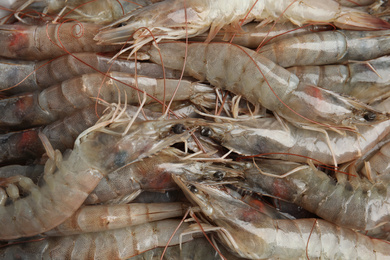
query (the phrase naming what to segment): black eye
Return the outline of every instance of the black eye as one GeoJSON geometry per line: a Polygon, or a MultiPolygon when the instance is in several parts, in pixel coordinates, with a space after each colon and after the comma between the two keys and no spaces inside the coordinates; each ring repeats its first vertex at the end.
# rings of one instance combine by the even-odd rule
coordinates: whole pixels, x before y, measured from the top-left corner
{"type": "Polygon", "coordinates": [[[172,129],[175,134],[180,134],[184,132],[186,131],[184,130],[186,130],[184,125],[182,124],[177,124],[173,126],[172,129]]]}
{"type": "Polygon", "coordinates": [[[195,186],[191,185],[190,187],[190,191],[194,193],[197,193],[198,191],[198,190],[195,186]]]}
{"type": "Polygon", "coordinates": [[[367,112],[364,116],[364,118],[365,120],[371,122],[369,121],[374,121],[376,118],[376,114],[371,112],[367,112]]]}
{"type": "Polygon", "coordinates": [[[224,173],[220,171],[218,171],[214,173],[213,176],[214,178],[218,180],[222,180],[224,176],[224,173]]]}
{"type": "Polygon", "coordinates": [[[123,27],[127,25],[127,23],[123,23],[125,22],[121,23],[117,26],[119,27],[123,27]]]}
{"type": "Polygon", "coordinates": [[[206,127],[205,127],[201,129],[200,133],[202,136],[209,137],[212,135],[212,130],[210,128],[206,127]]]}

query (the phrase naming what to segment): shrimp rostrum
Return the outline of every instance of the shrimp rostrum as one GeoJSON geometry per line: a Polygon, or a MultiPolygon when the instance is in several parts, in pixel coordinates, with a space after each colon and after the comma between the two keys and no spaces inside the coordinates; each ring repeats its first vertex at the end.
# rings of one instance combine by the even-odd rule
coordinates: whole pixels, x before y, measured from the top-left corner
{"type": "MultiPolygon", "coordinates": [[[[128,163],[147,157],[172,144],[188,136],[188,130],[181,134],[175,134],[172,130],[172,125],[178,122],[174,120],[156,121],[148,121],[140,123],[134,123],[128,132],[129,120],[123,120],[117,123],[117,119],[112,121],[103,116],[100,123],[82,133],[76,141],[73,151],[69,151],[63,155],[58,151],[54,151],[45,137],[41,135],[50,158],[45,165],[44,184],[40,186],[35,185],[29,178],[11,179],[3,180],[1,184],[7,186],[8,200],[4,200],[0,208],[0,239],[13,239],[26,236],[32,236],[50,230],[72,215],[80,206],[90,193],[98,184],[101,179],[110,172],[128,163]],[[22,188],[26,196],[21,199],[18,188],[22,188]]],[[[113,117],[109,113],[107,117],[113,117]]]]}
{"type": "Polygon", "coordinates": [[[173,177],[185,193],[188,199],[200,207],[202,213],[220,228],[217,232],[219,238],[223,244],[240,256],[252,259],[303,259],[307,257],[311,259],[383,259],[389,256],[390,245],[384,241],[373,239],[346,228],[339,227],[322,219],[299,219],[293,220],[273,219],[253,208],[242,201],[231,196],[225,188],[220,186],[189,182],[179,177],[173,177]]]}

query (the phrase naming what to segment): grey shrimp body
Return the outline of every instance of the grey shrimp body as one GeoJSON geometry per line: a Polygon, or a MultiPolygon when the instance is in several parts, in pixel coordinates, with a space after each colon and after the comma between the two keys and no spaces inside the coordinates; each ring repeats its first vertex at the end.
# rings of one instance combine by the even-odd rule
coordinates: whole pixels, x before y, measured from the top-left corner
{"type": "Polygon", "coordinates": [[[7,58],[13,58],[27,60],[41,60],[54,58],[67,53],[82,52],[103,52],[119,50],[117,48],[97,45],[93,38],[101,26],[91,23],[76,23],[75,22],[60,24],[50,24],[46,26],[7,25],[0,25],[0,44],[2,47],[0,50],[0,56],[7,58]]]}
{"type": "MultiPolygon", "coordinates": [[[[42,90],[47,87],[81,75],[98,72],[105,73],[110,71],[125,72],[133,74],[142,75],[154,78],[164,78],[162,66],[156,64],[144,62],[136,62],[129,60],[117,59],[110,61],[110,57],[93,53],[76,53],[74,54],[61,56],[52,60],[36,61],[28,61],[5,59],[0,60],[0,76],[4,79],[0,84],[0,89],[7,94],[15,94],[25,92],[32,92],[38,90],[42,90]]],[[[181,73],[169,69],[165,69],[165,74],[166,78],[179,78],[181,73]]]]}
{"type": "MultiPolygon", "coordinates": [[[[32,257],[43,259],[84,259],[88,258],[111,259],[127,259],[148,250],[158,247],[163,247],[168,243],[169,239],[181,221],[176,220],[163,220],[109,231],[88,233],[59,237],[50,237],[38,242],[33,242],[17,245],[7,247],[0,250],[0,257],[3,259],[13,259],[17,255],[30,259],[32,257]]],[[[188,223],[185,223],[179,228],[177,233],[170,242],[169,245],[179,245],[179,234],[188,227],[188,223]]],[[[192,239],[192,235],[186,235],[182,237],[182,242],[186,242],[192,239]]]]}
{"type": "Polygon", "coordinates": [[[44,141],[51,159],[46,162],[44,178],[45,182],[40,186],[35,185],[30,179],[23,178],[17,181],[18,185],[24,189],[28,195],[20,199],[18,188],[12,183],[14,189],[7,192],[12,202],[0,205],[0,239],[13,239],[26,236],[32,236],[49,230],[62,222],[76,211],[104,176],[128,163],[150,156],[164,148],[184,138],[188,138],[188,131],[178,134],[172,133],[172,126],[178,122],[174,120],[156,121],[148,121],[140,123],[134,123],[126,135],[122,136],[129,123],[129,119],[119,122],[115,121],[110,123],[108,128],[99,127],[87,130],[80,135],[75,143],[74,149],[62,155],[58,150],[54,152],[46,139],[44,141]]]}
{"type": "MultiPolygon", "coordinates": [[[[99,105],[95,109],[95,106],[86,107],[62,119],[45,126],[32,128],[26,130],[7,133],[0,135],[1,144],[0,145],[0,162],[4,164],[5,163],[20,162],[24,160],[29,161],[40,158],[44,154],[45,149],[41,141],[38,136],[40,131],[47,137],[53,148],[63,152],[67,149],[72,149],[75,141],[78,135],[88,128],[94,125],[98,119],[97,115],[102,113],[103,107],[99,105]]],[[[22,126],[24,128],[23,123],[22,126]]]]}
{"type": "Polygon", "coordinates": [[[265,20],[268,22],[278,20],[279,22],[290,21],[299,26],[309,23],[318,22],[327,23],[331,21],[342,28],[383,29],[390,27],[387,23],[366,13],[341,6],[336,2],[329,0],[323,1],[305,0],[298,2],[287,0],[273,1],[269,0],[261,1],[251,0],[226,2],[222,0],[187,0],[184,4],[183,0],[168,0],[141,8],[129,14],[109,25],[94,38],[102,44],[125,44],[132,35],[135,40],[133,46],[136,50],[154,39],[149,33],[155,34],[158,42],[164,39],[179,39],[196,36],[210,29],[209,42],[221,28],[228,25],[236,27],[254,20],[259,21],[265,20]],[[119,24],[125,25],[118,28],[112,28],[119,24]]]}
{"type": "Polygon", "coordinates": [[[174,69],[182,69],[186,56],[185,72],[201,81],[207,80],[211,84],[217,87],[228,90],[244,97],[253,104],[259,104],[283,117],[289,121],[299,125],[314,125],[313,121],[318,122],[324,127],[352,127],[356,124],[366,124],[386,120],[389,116],[350,98],[341,96],[333,92],[299,82],[298,77],[252,50],[227,43],[191,43],[186,47],[186,43],[160,43],[158,51],[154,46],[147,50],[153,62],[161,63],[159,52],[161,51],[164,66],[174,69]],[[367,114],[374,114],[371,120],[367,120],[367,114]]]}
{"type": "Polygon", "coordinates": [[[136,0],[130,1],[122,0],[118,1],[102,0],[90,2],[90,0],[70,0],[66,1],[58,0],[29,0],[27,1],[16,1],[12,6],[16,11],[16,13],[23,13],[23,10],[27,8],[32,8],[37,11],[52,15],[59,15],[65,19],[73,19],[82,22],[87,22],[101,24],[105,24],[110,23],[120,18],[124,15],[134,10],[162,0],[136,0]]]}
{"type": "Polygon", "coordinates": [[[235,123],[225,120],[221,122],[215,122],[199,121],[199,126],[204,129],[205,127],[210,132],[209,137],[226,148],[244,156],[264,154],[272,158],[276,158],[298,162],[306,162],[308,158],[316,160],[321,163],[331,165],[348,162],[356,159],[374,147],[382,139],[389,133],[390,120],[386,121],[370,126],[358,126],[357,129],[361,135],[356,135],[356,133],[347,133],[343,136],[335,132],[327,131],[327,136],[322,132],[303,129],[287,123],[283,124],[274,117],[266,117],[235,123]]]}
{"type": "Polygon", "coordinates": [[[369,60],[390,54],[390,31],[354,31],[332,30],[334,31],[317,32],[275,42],[261,48],[259,53],[283,67],[332,64],[341,63],[349,60],[358,61],[364,61],[369,60]]]}
{"type": "Polygon", "coordinates": [[[219,239],[228,247],[242,257],[253,259],[268,259],[272,258],[283,259],[332,259],[344,258],[351,259],[385,259],[389,258],[390,245],[384,241],[373,239],[346,228],[340,227],[320,219],[307,219],[285,220],[273,219],[258,211],[240,200],[234,198],[223,188],[213,185],[208,185],[192,182],[187,182],[181,178],[175,178],[189,200],[200,207],[203,214],[221,229],[217,231],[219,239]]]}
{"type": "Polygon", "coordinates": [[[297,66],[288,68],[287,70],[297,75],[300,81],[322,87],[333,91],[339,93],[345,94],[356,98],[365,103],[371,103],[388,97],[390,78],[388,73],[388,69],[390,65],[390,56],[382,56],[382,57],[364,62],[350,62],[344,65],[303,66],[297,66]]]}
{"type": "Polygon", "coordinates": [[[258,160],[260,161],[256,161],[257,167],[252,166],[244,172],[247,184],[242,183],[242,185],[258,191],[262,190],[269,194],[294,203],[324,219],[343,227],[347,227],[357,230],[370,230],[390,222],[390,192],[388,183],[385,181],[375,183],[371,183],[357,176],[350,176],[349,180],[340,179],[336,181],[320,170],[315,170],[311,167],[302,167],[299,171],[300,164],[285,162],[258,160]],[[288,176],[278,178],[262,174],[257,168],[258,166],[263,172],[280,176],[297,168],[297,171],[292,173],[288,176]]]}
{"type": "Polygon", "coordinates": [[[13,96],[0,101],[0,108],[4,111],[0,118],[0,125],[5,128],[17,129],[49,124],[66,116],[86,107],[91,106],[96,103],[98,99],[108,103],[118,103],[120,98],[121,103],[134,104],[132,105],[140,104],[142,93],[145,92],[149,95],[146,101],[147,103],[163,100],[165,95],[166,100],[170,100],[173,96],[175,88],[179,85],[178,91],[174,97],[175,100],[189,100],[197,104],[207,107],[212,107],[214,104],[214,89],[207,85],[184,79],[183,80],[169,79],[158,79],[140,76],[135,76],[128,73],[114,72],[110,72],[105,75],[99,73],[85,74],[81,76],[67,80],[38,92],[26,93],[13,96]]]}

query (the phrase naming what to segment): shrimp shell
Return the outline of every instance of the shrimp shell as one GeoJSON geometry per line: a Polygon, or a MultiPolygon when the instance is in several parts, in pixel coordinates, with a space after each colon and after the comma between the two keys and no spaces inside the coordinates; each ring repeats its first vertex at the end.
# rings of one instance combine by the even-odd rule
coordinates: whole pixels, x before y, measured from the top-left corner
{"type": "Polygon", "coordinates": [[[276,19],[281,22],[290,21],[299,26],[306,23],[321,22],[334,22],[337,26],[347,29],[383,29],[390,28],[389,23],[363,12],[350,8],[340,6],[337,2],[330,0],[321,1],[311,0],[302,0],[298,2],[291,0],[265,0],[261,1],[253,0],[237,1],[211,0],[185,0],[167,0],[137,10],[107,26],[108,28],[125,23],[126,25],[118,28],[102,30],[95,38],[102,44],[124,44],[133,36],[135,40],[135,50],[154,39],[150,34],[156,35],[157,42],[163,39],[179,39],[199,35],[210,28],[209,42],[224,25],[230,25],[237,30],[241,24],[255,20],[257,21],[266,19],[267,23],[276,19]]]}
{"type": "Polygon", "coordinates": [[[324,125],[339,127],[351,127],[356,124],[370,124],[388,119],[388,115],[377,111],[370,107],[353,99],[341,96],[331,91],[316,87],[299,83],[299,79],[293,74],[257,53],[249,49],[228,43],[194,43],[188,44],[176,43],[160,43],[157,49],[153,46],[146,50],[154,62],[160,63],[160,51],[165,66],[174,69],[183,69],[183,62],[186,58],[184,69],[188,74],[202,81],[206,80],[215,86],[245,97],[248,101],[254,104],[260,104],[266,108],[275,112],[289,121],[299,125],[312,125],[314,121],[324,125]],[[373,114],[372,121],[366,119],[368,114],[373,114]]]}
{"type": "Polygon", "coordinates": [[[28,129],[23,131],[7,133],[7,134],[0,135],[0,162],[3,163],[20,162],[24,160],[30,160],[40,158],[45,152],[44,147],[38,136],[39,132],[41,132],[47,136],[53,148],[61,151],[62,152],[68,149],[72,149],[75,141],[78,135],[88,128],[92,126],[97,122],[98,118],[96,113],[100,114],[103,110],[103,106],[100,105],[95,108],[95,106],[91,106],[75,112],[71,115],[46,126],[28,129]]]}
{"type": "Polygon", "coordinates": [[[45,26],[6,25],[0,25],[0,46],[3,46],[0,50],[0,56],[7,58],[13,58],[27,60],[43,60],[57,57],[66,53],[83,52],[105,52],[118,50],[118,47],[110,47],[97,45],[93,38],[94,36],[101,27],[100,25],[84,23],[76,23],[72,22],[61,24],[49,24],[45,26]]]}
{"type": "MultiPolygon", "coordinates": [[[[88,259],[92,258],[105,259],[127,259],[148,250],[158,247],[164,247],[168,242],[170,237],[179,224],[179,220],[163,220],[159,221],[143,224],[130,227],[102,232],[84,233],[85,234],[59,237],[51,237],[41,241],[10,246],[0,250],[0,257],[3,259],[14,259],[18,255],[26,259],[36,258],[43,259],[88,259]]],[[[188,227],[188,223],[183,223],[178,230],[178,232],[169,243],[169,245],[179,245],[179,234],[188,227]]],[[[182,237],[182,242],[190,241],[192,238],[191,234],[182,237]]]]}
{"type": "MultiPolygon", "coordinates": [[[[0,88],[3,93],[14,94],[25,92],[31,92],[37,90],[41,90],[47,87],[84,74],[99,72],[104,73],[111,71],[125,72],[140,75],[156,78],[163,78],[164,74],[161,66],[153,63],[139,62],[135,63],[134,61],[119,59],[115,59],[110,62],[111,58],[93,53],[76,53],[71,55],[64,55],[52,60],[36,61],[11,60],[5,59],[0,60],[0,77],[4,79],[0,84],[0,88]]],[[[165,69],[165,74],[166,78],[180,78],[180,73],[169,69],[165,69]]]]}
{"type": "Polygon", "coordinates": [[[222,243],[242,257],[253,259],[306,259],[306,256],[310,259],[384,259],[389,258],[390,246],[387,242],[371,238],[346,228],[339,227],[322,219],[308,219],[286,220],[272,219],[243,202],[230,196],[224,188],[192,182],[186,182],[179,177],[174,179],[184,191],[188,199],[200,207],[203,214],[209,218],[218,226],[224,230],[216,231],[222,243]],[[189,190],[190,185],[195,187],[189,190]]]}
{"type": "Polygon", "coordinates": [[[53,236],[60,236],[102,231],[128,227],[165,219],[183,216],[188,206],[182,203],[132,203],[132,204],[112,205],[102,205],[84,206],[77,210],[73,215],[60,225],[45,233],[46,235],[53,236]]]}
{"type": "Polygon", "coordinates": [[[371,103],[377,100],[383,99],[389,96],[389,92],[390,78],[388,72],[390,65],[390,56],[382,56],[382,57],[364,62],[350,62],[345,65],[302,66],[290,67],[287,70],[297,75],[301,82],[318,86],[340,93],[352,96],[365,103],[371,103]]]}
{"type": "MultiPolygon", "coordinates": [[[[59,151],[54,152],[49,149],[48,154],[52,154],[45,166],[44,184],[39,187],[30,182],[20,183],[30,194],[23,198],[15,198],[13,202],[4,206],[0,206],[0,239],[13,239],[25,236],[32,236],[49,230],[61,223],[75,212],[104,176],[128,163],[150,156],[162,149],[184,138],[188,138],[188,131],[181,134],[174,134],[171,130],[175,120],[155,121],[149,121],[141,123],[134,123],[128,133],[122,137],[122,133],[127,129],[129,120],[120,122],[112,121],[108,128],[99,128],[95,130],[88,130],[80,135],[75,143],[74,149],[65,154],[64,159],[59,151]],[[120,131],[115,136],[114,131],[120,131]]],[[[46,140],[45,146],[50,147],[46,140]]]]}
{"type": "Polygon", "coordinates": [[[287,123],[283,125],[275,117],[268,117],[245,121],[238,123],[232,123],[227,121],[212,123],[199,121],[199,125],[212,131],[209,137],[228,149],[232,150],[241,155],[254,155],[266,153],[269,157],[305,163],[309,157],[324,164],[332,165],[336,162],[343,163],[351,161],[358,158],[371,149],[390,132],[390,120],[386,121],[370,126],[357,126],[357,131],[361,134],[349,133],[342,135],[335,132],[329,131],[325,133],[308,129],[303,129],[287,123]],[[289,153],[286,155],[277,153],[289,153]]]}
{"type": "Polygon", "coordinates": [[[282,40],[264,46],[260,49],[260,53],[265,57],[273,61],[283,67],[314,65],[322,65],[340,63],[350,60],[357,61],[364,61],[369,60],[390,54],[390,31],[356,31],[334,30],[332,31],[316,32],[282,40]]]}
{"type": "MultiPolygon", "coordinates": [[[[259,171],[254,165],[247,170],[243,171],[247,182],[240,184],[249,187],[253,190],[260,189],[271,195],[294,203],[326,220],[341,226],[358,230],[370,230],[390,222],[390,192],[388,183],[384,181],[373,184],[356,176],[352,176],[350,181],[344,180],[335,181],[323,172],[309,167],[299,170],[284,178],[276,178],[262,174],[259,171]]],[[[264,172],[280,176],[300,166],[300,164],[261,160],[257,162],[257,166],[264,172]]]]}

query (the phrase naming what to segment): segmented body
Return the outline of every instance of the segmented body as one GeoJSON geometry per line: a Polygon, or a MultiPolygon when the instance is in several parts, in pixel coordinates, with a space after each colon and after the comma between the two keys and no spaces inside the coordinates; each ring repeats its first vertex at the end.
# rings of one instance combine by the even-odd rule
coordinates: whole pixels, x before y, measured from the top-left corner
{"type": "Polygon", "coordinates": [[[331,165],[336,163],[345,163],[357,159],[363,154],[374,148],[376,144],[388,134],[390,130],[390,120],[371,126],[358,126],[357,129],[360,134],[359,136],[354,133],[347,133],[343,136],[338,133],[330,131],[325,133],[320,131],[314,131],[310,129],[303,129],[290,124],[281,124],[275,117],[268,117],[245,121],[239,123],[223,122],[210,123],[204,122],[202,126],[211,130],[210,137],[225,147],[234,151],[239,154],[248,156],[251,155],[266,154],[270,157],[299,162],[306,162],[308,158],[316,160],[316,163],[321,163],[331,165]]]}
{"type": "MultiPolygon", "coordinates": [[[[75,212],[104,176],[128,163],[147,157],[172,144],[181,140],[184,135],[188,135],[188,131],[178,135],[171,132],[172,126],[177,121],[151,121],[134,124],[129,133],[122,137],[122,133],[127,128],[129,121],[112,122],[109,127],[115,131],[120,131],[115,136],[111,130],[106,133],[95,130],[85,132],[77,139],[73,150],[65,154],[63,160],[60,151],[48,151],[50,159],[46,164],[44,177],[45,183],[41,186],[37,186],[24,177],[18,184],[30,194],[21,199],[16,191],[8,194],[12,196],[12,203],[1,206],[0,211],[0,239],[12,239],[25,236],[32,236],[49,230],[61,223],[75,212]],[[139,135],[144,137],[146,133],[147,138],[138,139],[139,135]]],[[[50,147],[47,139],[44,146],[50,147]]]]}
{"type": "MultiPolygon", "coordinates": [[[[170,238],[180,221],[176,220],[163,220],[159,221],[143,224],[130,227],[102,232],[84,233],[85,234],[57,237],[51,237],[41,241],[7,247],[0,250],[0,257],[3,259],[13,259],[17,254],[27,258],[33,257],[42,259],[85,259],[89,258],[112,259],[127,259],[148,250],[158,247],[163,247],[168,243],[170,238]]],[[[168,245],[175,245],[179,244],[179,234],[188,227],[188,223],[183,223],[176,234],[168,245]]],[[[192,239],[191,235],[182,236],[182,241],[185,242],[192,239]]]]}
{"type": "MultiPolygon", "coordinates": [[[[76,53],[74,54],[61,56],[53,60],[35,61],[26,61],[2,59],[0,62],[0,76],[4,79],[0,84],[0,88],[4,94],[12,94],[42,90],[47,87],[84,74],[99,72],[106,73],[110,71],[126,72],[134,75],[137,70],[137,75],[141,75],[156,78],[164,78],[163,70],[161,66],[156,64],[143,62],[143,63],[131,61],[132,60],[117,59],[110,61],[110,57],[105,56],[94,53],[76,53]]],[[[165,78],[178,78],[181,73],[165,68],[165,78]]]]}
{"type": "Polygon", "coordinates": [[[210,29],[210,36],[207,40],[211,40],[222,27],[229,25],[235,28],[243,24],[254,20],[258,21],[266,19],[267,21],[278,20],[279,22],[290,21],[299,26],[306,23],[320,22],[327,23],[332,22],[342,28],[380,29],[389,28],[388,24],[363,12],[341,6],[336,2],[330,0],[324,1],[306,0],[297,2],[292,0],[284,0],[274,1],[270,0],[260,1],[253,0],[237,1],[209,0],[200,1],[196,0],[168,0],[139,9],[122,18],[108,26],[108,29],[99,33],[96,38],[101,44],[126,44],[132,35],[135,40],[133,46],[137,49],[154,39],[149,33],[156,35],[157,42],[163,39],[178,39],[196,36],[210,29]],[[126,23],[126,25],[119,28],[110,29],[111,26],[126,23]]]}
{"type": "Polygon", "coordinates": [[[390,81],[388,73],[388,69],[390,65],[390,56],[381,56],[379,58],[365,62],[350,62],[345,65],[334,65],[312,66],[302,66],[290,67],[287,70],[297,75],[300,81],[322,87],[338,93],[341,93],[355,97],[365,103],[371,103],[377,100],[381,100],[388,97],[390,81]]]}
{"type": "Polygon", "coordinates": [[[356,31],[332,30],[334,31],[316,32],[278,41],[261,48],[260,53],[271,60],[283,67],[332,64],[345,62],[349,60],[358,61],[366,61],[386,55],[390,53],[390,43],[389,31],[356,31]]]}
{"type": "Polygon", "coordinates": [[[286,177],[278,178],[263,175],[255,165],[245,171],[245,175],[247,183],[243,186],[251,186],[253,190],[260,189],[271,195],[294,203],[300,206],[322,218],[338,225],[358,230],[370,230],[390,222],[390,195],[389,186],[387,181],[378,182],[373,184],[369,182],[365,179],[361,179],[357,176],[351,176],[349,180],[340,180],[336,181],[321,171],[308,167],[298,170],[299,164],[289,163],[279,163],[275,161],[268,162],[263,160],[257,162],[257,166],[264,172],[280,176],[288,172],[297,168],[297,171],[286,177]],[[351,218],[352,214],[355,218],[351,218]]]}
{"type": "Polygon", "coordinates": [[[351,127],[356,124],[365,124],[369,121],[365,120],[367,114],[373,114],[371,122],[384,120],[389,117],[357,101],[317,87],[300,83],[296,76],[250,49],[227,43],[192,43],[187,45],[183,43],[159,43],[159,49],[151,47],[148,51],[153,62],[161,63],[160,52],[165,66],[174,69],[182,69],[184,64],[184,57],[186,57],[186,63],[184,69],[188,74],[202,81],[206,80],[216,87],[228,90],[244,97],[253,104],[259,104],[283,117],[289,121],[298,124],[312,125],[314,121],[325,125],[337,127],[351,127]]]}
{"type": "Polygon", "coordinates": [[[163,100],[165,95],[166,100],[190,100],[205,107],[212,107],[214,104],[214,90],[210,86],[188,80],[164,79],[157,79],[120,72],[110,72],[104,75],[99,73],[85,74],[81,76],[67,80],[59,84],[54,85],[39,92],[33,92],[21,94],[0,100],[0,107],[4,111],[0,119],[0,125],[5,128],[18,129],[18,127],[27,128],[34,126],[48,124],[65,116],[71,114],[80,109],[93,105],[99,100],[109,103],[118,103],[118,102],[136,105],[140,103],[143,92],[148,93],[147,103],[163,100]],[[173,94],[178,86],[178,90],[174,97],[173,94]]]}
{"type": "Polygon", "coordinates": [[[225,245],[242,257],[253,259],[267,259],[271,258],[286,259],[322,258],[329,259],[343,258],[354,259],[384,259],[388,257],[390,245],[384,241],[373,239],[346,228],[340,227],[326,221],[318,219],[276,220],[272,219],[241,201],[227,194],[225,189],[220,187],[185,181],[179,179],[178,183],[190,200],[201,208],[203,213],[222,229],[217,231],[218,236],[225,245]],[[190,189],[191,185],[195,187],[190,189]]]}
{"type": "Polygon", "coordinates": [[[110,47],[97,45],[93,38],[101,26],[91,23],[76,23],[55,24],[49,24],[45,26],[8,25],[0,25],[0,45],[3,46],[0,50],[0,56],[7,58],[12,58],[28,60],[41,60],[55,58],[66,53],[85,52],[93,52],[114,51],[119,49],[116,47],[110,47]]]}

